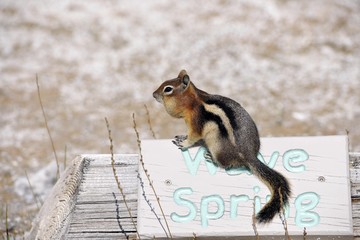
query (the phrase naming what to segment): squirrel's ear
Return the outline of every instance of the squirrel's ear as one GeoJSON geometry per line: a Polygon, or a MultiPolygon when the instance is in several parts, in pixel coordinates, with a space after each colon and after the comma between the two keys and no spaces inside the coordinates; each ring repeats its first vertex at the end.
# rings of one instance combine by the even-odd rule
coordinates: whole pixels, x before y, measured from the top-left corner
{"type": "Polygon", "coordinates": [[[178,78],[182,79],[185,75],[187,75],[186,69],[185,71],[184,69],[180,71],[178,77],[178,78]]]}
{"type": "Polygon", "coordinates": [[[178,76],[179,80],[180,79],[182,83],[182,85],[184,89],[189,85],[190,81],[189,75],[187,74],[186,70],[181,70],[178,76]]]}

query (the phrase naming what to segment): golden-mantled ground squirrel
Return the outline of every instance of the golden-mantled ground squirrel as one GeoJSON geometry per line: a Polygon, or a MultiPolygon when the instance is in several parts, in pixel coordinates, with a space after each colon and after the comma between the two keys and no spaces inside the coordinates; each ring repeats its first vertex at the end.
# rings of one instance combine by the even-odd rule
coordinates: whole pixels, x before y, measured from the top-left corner
{"type": "Polygon", "coordinates": [[[165,106],[166,111],[172,116],[176,118],[184,118],[188,131],[186,136],[175,136],[173,143],[182,150],[196,146],[204,146],[207,150],[206,158],[223,168],[246,167],[267,185],[273,195],[270,200],[260,211],[256,217],[259,223],[266,223],[271,221],[276,213],[280,212],[288,202],[290,192],[290,188],[288,182],[284,176],[269,167],[256,158],[260,147],[260,141],[257,128],[252,118],[240,104],[231,99],[222,96],[209,94],[197,88],[191,81],[186,71],[182,70],[176,78],[164,82],[160,86],[153,94],[154,98],[165,106]]]}

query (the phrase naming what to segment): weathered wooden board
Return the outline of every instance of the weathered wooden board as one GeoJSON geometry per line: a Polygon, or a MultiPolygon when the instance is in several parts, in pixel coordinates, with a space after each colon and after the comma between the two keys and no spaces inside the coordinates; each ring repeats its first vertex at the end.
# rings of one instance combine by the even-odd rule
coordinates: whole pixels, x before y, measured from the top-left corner
{"type": "MultiPolygon", "coordinates": [[[[202,150],[196,148],[183,153],[174,146],[170,140],[142,141],[143,154],[146,168],[150,174],[169,223],[173,236],[184,237],[192,237],[194,232],[197,236],[254,236],[252,221],[253,210],[257,211],[266,203],[266,198],[270,193],[266,186],[255,177],[244,171],[226,172],[205,161],[202,150]]],[[[293,193],[287,213],[287,222],[289,233],[293,236],[301,236],[305,226],[309,235],[319,235],[324,239],[327,235],[341,236],[345,238],[353,235],[347,140],[345,136],[325,137],[262,138],[261,158],[270,166],[282,173],[290,180],[293,193]]],[[[164,233],[157,219],[142,196],[143,189],[139,188],[138,227],[140,234],[144,237],[163,237],[164,233]]],[[[284,236],[284,229],[281,219],[277,218],[269,225],[256,226],[260,236],[284,236]]],[[[145,185],[145,192],[155,210],[159,213],[156,202],[151,190],[145,185]]]]}
{"type": "Polygon", "coordinates": [[[47,197],[38,215],[33,221],[32,228],[26,239],[31,240],[55,239],[59,239],[66,233],[72,211],[76,203],[76,197],[80,183],[82,179],[83,170],[85,162],[81,156],[77,156],[72,162],[55,185],[51,192],[47,197]]]}
{"type": "MultiPolygon", "coordinates": [[[[72,215],[69,221],[67,233],[65,235],[65,239],[84,239],[88,238],[103,239],[126,239],[125,235],[135,235],[135,228],[132,223],[125,205],[114,178],[110,155],[82,155],[86,165],[82,168],[83,175],[76,199],[76,204],[72,212],[72,215]]],[[[138,156],[134,154],[132,155],[115,155],[115,168],[123,190],[126,195],[127,202],[136,221],[137,209],[137,184],[138,156]]]]}
{"type": "Polygon", "coordinates": [[[360,153],[351,153],[350,163],[350,167],[351,185],[351,194],[353,198],[358,198],[360,201],[360,153]]]}
{"type": "MultiPolygon", "coordinates": [[[[109,154],[101,155],[83,155],[75,158],[62,175],[44,204],[38,216],[33,222],[33,227],[26,239],[32,240],[35,239],[126,239],[119,228],[115,228],[119,220],[128,236],[133,233],[134,228],[121,201],[121,197],[117,195],[119,202],[119,215],[114,210],[115,201],[113,196],[109,194],[109,191],[116,190],[116,182],[112,181],[113,175],[111,167],[111,159],[109,154]],[[103,186],[95,185],[97,183],[103,181],[103,186]],[[76,202],[81,194],[82,201],[76,202]],[[98,211],[93,209],[98,207],[98,211]],[[87,231],[90,226],[91,231],[87,231]],[[78,209],[74,212],[75,207],[78,209]],[[83,204],[87,202],[90,204],[83,204]]],[[[116,167],[117,171],[121,171],[120,180],[124,182],[123,189],[130,194],[127,197],[136,221],[137,207],[137,178],[138,160],[137,155],[124,155],[115,155],[116,167]],[[127,171],[122,171],[123,167],[127,171]]],[[[354,239],[360,240],[360,153],[350,153],[350,166],[353,211],[354,239]]],[[[324,236],[315,236],[310,229],[306,240],[319,239],[324,239],[324,236]]],[[[203,237],[197,237],[197,239],[216,240],[229,239],[223,235],[215,238],[203,237]]],[[[252,237],[234,237],[238,240],[243,239],[254,239],[253,234],[252,237]]],[[[304,237],[291,235],[291,240],[302,239],[304,237]]],[[[333,239],[341,239],[341,237],[333,236],[333,239]]],[[[276,237],[275,239],[284,239],[284,237],[280,238],[276,237]]],[[[260,239],[264,239],[264,236],[260,236],[260,239]]]]}
{"type": "Polygon", "coordinates": [[[350,168],[351,190],[352,197],[353,221],[353,227],[355,239],[359,240],[360,238],[360,153],[350,153],[350,168]]]}

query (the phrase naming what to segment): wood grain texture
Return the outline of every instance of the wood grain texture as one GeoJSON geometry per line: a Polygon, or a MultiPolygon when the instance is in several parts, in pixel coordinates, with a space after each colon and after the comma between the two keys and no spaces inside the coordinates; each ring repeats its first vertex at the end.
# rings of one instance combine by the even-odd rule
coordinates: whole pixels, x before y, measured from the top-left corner
{"type": "MultiPolygon", "coordinates": [[[[83,176],[77,197],[77,201],[70,220],[67,233],[65,235],[65,239],[81,239],[85,238],[108,239],[112,238],[117,239],[126,239],[126,236],[134,235],[135,230],[128,212],[125,206],[124,201],[117,186],[112,169],[110,155],[89,155],[83,157],[87,163],[83,170],[83,176]]],[[[137,155],[115,155],[115,168],[121,185],[126,196],[127,203],[131,209],[132,215],[136,217],[137,213],[137,171],[138,167],[137,163],[138,159],[137,155]]]]}
{"type": "Polygon", "coordinates": [[[72,161],[72,163],[61,176],[45,201],[37,217],[33,222],[33,225],[27,239],[60,239],[66,232],[71,214],[75,205],[78,188],[82,179],[84,160],[80,155],[72,161]]]}
{"type": "MultiPolygon", "coordinates": [[[[228,171],[218,168],[205,160],[204,155],[205,150],[201,148],[192,148],[188,151],[182,152],[175,148],[170,140],[143,140],[142,145],[142,152],[147,170],[152,176],[152,180],[168,220],[173,236],[180,237],[191,237],[193,232],[200,236],[206,237],[223,236],[225,231],[227,236],[253,236],[252,221],[253,210],[259,211],[264,204],[270,192],[263,182],[249,173],[242,171],[228,171]]],[[[292,236],[301,236],[305,226],[309,235],[323,235],[322,239],[333,239],[324,235],[343,236],[352,239],[353,232],[348,152],[347,136],[319,136],[315,137],[299,137],[261,138],[262,146],[259,157],[270,167],[275,169],[284,175],[291,184],[292,191],[287,218],[287,225],[289,232],[292,236]]],[[[138,212],[138,229],[141,236],[148,237],[155,236],[160,237],[164,236],[164,232],[160,226],[158,221],[147,205],[143,198],[139,197],[138,212]]],[[[280,236],[284,234],[284,228],[280,219],[276,216],[268,225],[257,224],[257,230],[260,236],[280,236]]],[[[146,188],[147,195],[152,203],[156,202],[154,195],[146,188]]]]}
{"type": "MultiPolygon", "coordinates": [[[[75,158],[72,163],[55,186],[50,195],[45,202],[37,218],[33,224],[33,228],[26,239],[126,239],[119,226],[119,222],[128,235],[134,236],[134,227],[133,227],[118,190],[113,175],[111,166],[110,155],[85,155],[80,157],[75,158]]],[[[127,195],[127,199],[133,214],[136,218],[137,210],[137,196],[138,180],[137,178],[138,160],[136,155],[115,155],[116,169],[122,185],[127,195]]],[[[351,187],[353,213],[354,239],[360,239],[360,153],[350,153],[350,165],[351,187]]],[[[307,239],[311,239],[309,235],[307,239]]]]}
{"type": "Polygon", "coordinates": [[[360,153],[351,153],[349,154],[350,158],[350,176],[351,188],[353,216],[353,221],[354,239],[360,239],[360,153]]]}

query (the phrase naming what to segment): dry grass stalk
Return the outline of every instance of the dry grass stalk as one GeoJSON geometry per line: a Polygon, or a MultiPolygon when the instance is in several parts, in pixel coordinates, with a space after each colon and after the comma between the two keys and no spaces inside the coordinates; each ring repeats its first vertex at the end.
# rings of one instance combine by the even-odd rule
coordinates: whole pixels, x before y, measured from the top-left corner
{"type": "Polygon", "coordinates": [[[284,228],[285,234],[285,236],[287,240],[291,240],[291,238],[288,232],[287,222],[285,213],[285,209],[284,205],[283,198],[280,187],[278,190],[279,191],[281,206],[282,206],[281,210],[279,214],[282,224],[284,228]]]}
{"type": "Polygon", "coordinates": [[[123,234],[125,235],[126,239],[129,239],[129,237],[121,224],[120,219],[120,207],[118,201],[116,197],[116,195],[114,192],[112,193],[115,201],[116,211],[116,216],[118,225],[123,234]]]}
{"type": "Polygon", "coordinates": [[[9,205],[5,204],[5,221],[6,235],[6,239],[9,240],[10,240],[9,228],[8,219],[8,206],[9,205]]]}
{"type": "Polygon", "coordinates": [[[40,210],[39,201],[40,201],[40,205],[42,205],[42,202],[38,199],[34,191],[31,183],[26,170],[25,171],[25,175],[27,179],[28,183],[29,186],[35,202],[37,206],[38,210],[40,210]]]}
{"type": "Polygon", "coordinates": [[[255,202],[253,202],[253,208],[252,221],[252,225],[255,236],[255,239],[258,240],[259,240],[259,236],[256,225],[256,221],[255,206],[255,202]]]}
{"type": "MultiPolygon", "coordinates": [[[[133,216],[132,215],[131,210],[126,200],[126,196],[121,186],[119,178],[118,178],[115,166],[115,163],[113,149],[113,140],[111,135],[111,131],[109,123],[106,117],[105,116],[105,120],[108,132],[108,136],[110,143],[111,162],[112,170],[113,170],[113,174],[119,190],[123,199],[125,206],[128,212],[131,219],[133,225],[135,229],[138,239],[141,239],[137,229],[137,225],[136,224],[133,216]]],[[[125,235],[126,237],[128,236],[126,235],[125,235]]]]}
{"type": "Polygon", "coordinates": [[[36,80],[37,90],[39,101],[41,108],[45,124],[45,126],[47,130],[48,136],[49,136],[52,148],[56,162],[57,168],[56,177],[58,180],[60,176],[59,163],[54,144],[50,131],[49,126],[48,128],[48,123],[45,112],[43,105],[41,96],[40,91],[40,87],[38,81],[38,76],[36,73],[36,80]]]}
{"type": "Polygon", "coordinates": [[[135,114],[133,112],[132,118],[133,116],[133,126],[137,139],[137,143],[139,151],[140,161],[142,168],[147,178],[149,185],[151,188],[157,201],[158,205],[164,220],[167,228],[167,232],[165,232],[168,238],[172,239],[172,235],[166,218],[162,207],[160,201],[160,199],[157,194],[154,187],[147,170],[146,171],[145,165],[143,159],[142,153],[141,142],[139,132],[138,132],[135,118],[135,114]]]}
{"type": "Polygon", "coordinates": [[[66,169],[67,159],[67,146],[65,143],[64,154],[64,162],[63,166],[64,168],[63,167],[64,171],[66,169]]]}
{"type": "Polygon", "coordinates": [[[145,185],[141,177],[139,172],[138,171],[137,178],[139,179],[140,187],[142,191],[142,195],[145,201],[149,207],[151,211],[154,215],[162,228],[165,233],[166,233],[166,230],[164,226],[161,221],[161,219],[156,212],[154,207],[152,205],[150,200],[147,196],[146,192],[145,191],[145,185]]]}
{"type": "Polygon", "coordinates": [[[345,129],[347,137],[348,143],[348,151],[351,152],[351,148],[350,135],[350,131],[347,129],[345,129]]]}
{"type": "Polygon", "coordinates": [[[151,132],[154,139],[156,139],[156,136],[154,131],[152,127],[152,121],[151,123],[150,113],[146,104],[144,104],[145,110],[146,110],[147,120],[149,126],[150,132],[151,132]]]}
{"type": "Polygon", "coordinates": [[[306,240],[307,238],[307,234],[306,227],[304,227],[303,232],[303,240],[306,240]]]}

